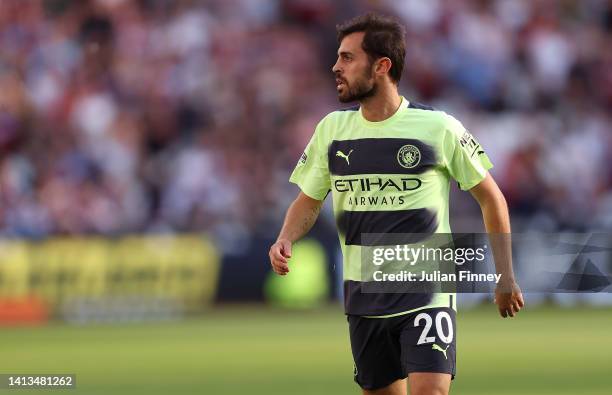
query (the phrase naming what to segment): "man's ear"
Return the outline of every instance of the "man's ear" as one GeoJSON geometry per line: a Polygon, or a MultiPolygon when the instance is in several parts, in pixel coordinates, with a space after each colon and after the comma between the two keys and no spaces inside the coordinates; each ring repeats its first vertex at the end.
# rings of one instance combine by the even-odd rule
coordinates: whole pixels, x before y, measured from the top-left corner
{"type": "Polygon", "coordinates": [[[377,59],[375,65],[375,71],[377,74],[381,74],[385,75],[388,73],[392,66],[392,64],[391,60],[387,57],[384,57],[377,59]]]}

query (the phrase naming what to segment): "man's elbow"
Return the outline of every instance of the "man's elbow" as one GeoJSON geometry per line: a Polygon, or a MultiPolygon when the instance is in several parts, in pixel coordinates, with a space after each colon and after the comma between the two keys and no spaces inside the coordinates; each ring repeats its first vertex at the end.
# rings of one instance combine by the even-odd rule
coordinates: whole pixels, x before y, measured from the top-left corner
{"type": "Polygon", "coordinates": [[[486,194],[481,205],[482,206],[494,207],[499,210],[507,211],[508,207],[507,202],[501,190],[497,189],[490,194],[486,194]]]}

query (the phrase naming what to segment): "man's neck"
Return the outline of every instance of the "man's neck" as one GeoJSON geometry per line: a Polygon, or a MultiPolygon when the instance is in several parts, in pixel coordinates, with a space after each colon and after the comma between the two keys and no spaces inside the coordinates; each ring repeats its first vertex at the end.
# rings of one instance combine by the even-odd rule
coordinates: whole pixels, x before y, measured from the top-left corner
{"type": "Polygon", "coordinates": [[[379,122],[387,119],[397,112],[402,101],[395,85],[391,88],[381,90],[374,96],[366,99],[360,103],[362,115],[367,121],[374,122],[379,122]]]}

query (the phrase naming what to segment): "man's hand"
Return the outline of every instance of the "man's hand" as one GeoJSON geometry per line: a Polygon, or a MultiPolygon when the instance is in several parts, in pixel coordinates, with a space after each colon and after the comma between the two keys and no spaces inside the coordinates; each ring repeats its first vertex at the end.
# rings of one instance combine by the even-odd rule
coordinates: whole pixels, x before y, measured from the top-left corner
{"type": "Polygon", "coordinates": [[[501,316],[505,318],[508,316],[513,317],[524,305],[523,297],[520,289],[517,283],[513,281],[505,283],[500,283],[496,288],[494,302],[498,305],[498,309],[501,316]]]}
{"type": "Polygon", "coordinates": [[[275,273],[281,275],[285,275],[289,272],[288,261],[291,257],[292,241],[297,241],[307,233],[314,224],[319,214],[323,201],[314,199],[310,197],[303,192],[300,192],[287,211],[284,223],[277,240],[271,247],[269,251],[270,262],[275,273]]]}
{"type": "Polygon", "coordinates": [[[284,239],[279,239],[272,245],[269,251],[269,255],[271,264],[274,272],[280,275],[286,275],[289,271],[288,265],[288,261],[291,256],[292,243],[288,240],[284,239]]]}

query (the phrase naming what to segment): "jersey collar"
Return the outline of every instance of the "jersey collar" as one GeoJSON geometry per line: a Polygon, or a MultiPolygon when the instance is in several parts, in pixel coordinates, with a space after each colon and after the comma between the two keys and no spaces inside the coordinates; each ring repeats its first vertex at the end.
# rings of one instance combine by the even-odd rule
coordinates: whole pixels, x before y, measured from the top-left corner
{"type": "Polygon", "coordinates": [[[359,118],[361,122],[367,126],[374,127],[386,126],[398,119],[403,111],[408,108],[409,102],[404,96],[400,96],[402,101],[397,111],[392,115],[388,118],[382,121],[369,121],[363,117],[361,105],[359,108],[359,118]]]}

